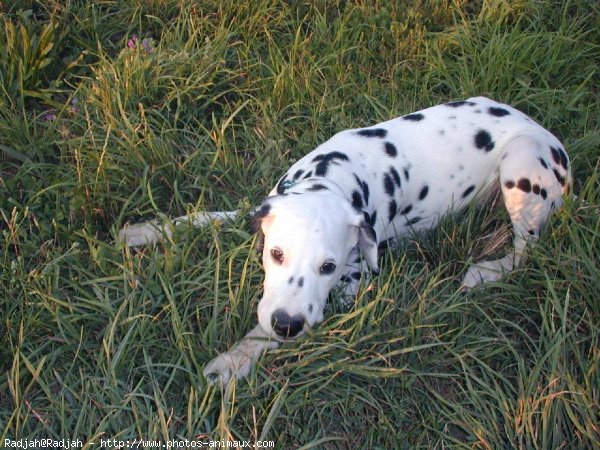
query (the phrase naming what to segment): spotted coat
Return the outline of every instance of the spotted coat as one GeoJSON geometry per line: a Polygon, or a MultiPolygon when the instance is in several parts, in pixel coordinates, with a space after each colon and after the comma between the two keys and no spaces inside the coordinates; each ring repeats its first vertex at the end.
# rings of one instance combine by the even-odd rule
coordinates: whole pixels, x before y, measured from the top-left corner
{"type": "MultiPolygon", "coordinates": [[[[489,192],[499,185],[514,231],[513,249],[500,259],[474,263],[466,270],[461,287],[467,289],[484,282],[495,281],[519,264],[527,243],[537,240],[551,211],[560,206],[563,195],[571,186],[571,168],[565,149],[556,137],[515,108],[481,97],[435,106],[369,127],[342,131],[293,164],[254,213],[253,226],[264,233],[263,265],[265,272],[263,296],[258,305],[258,325],[228,351],[219,355],[206,365],[204,372],[208,379],[225,383],[232,377],[243,378],[249,371],[253,362],[265,349],[277,347],[279,340],[297,337],[322,320],[327,297],[337,284],[345,298],[354,298],[360,282],[369,278],[369,269],[377,270],[377,244],[416,231],[432,228],[445,213],[462,209],[476,198],[486,198],[489,192]]],[[[124,228],[118,236],[129,245],[141,245],[170,235],[172,227],[163,227],[155,221],[124,228]]],[[[236,217],[237,211],[201,212],[175,219],[174,223],[187,222],[200,226],[210,221],[236,217]]]]}
{"type": "MultiPolygon", "coordinates": [[[[501,181],[506,190],[514,189],[546,199],[549,191],[562,193],[569,185],[571,178],[568,158],[559,140],[547,130],[513,107],[482,97],[435,106],[366,128],[352,129],[340,132],[291,166],[270,195],[289,194],[327,188],[319,179],[324,178],[338,186],[348,201],[358,210],[363,212],[380,242],[415,231],[432,228],[444,213],[461,209],[477,196],[481,196],[497,184],[503,159],[510,158],[518,160],[519,156],[505,146],[519,136],[532,136],[539,144],[535,156],[538,166],[552,175],[551,180],[534,172],[518,177],[508,172],[502,174],[501,181]]],[[[531,158],[529,153],[521,163],[526,166],[531,158]]]]}

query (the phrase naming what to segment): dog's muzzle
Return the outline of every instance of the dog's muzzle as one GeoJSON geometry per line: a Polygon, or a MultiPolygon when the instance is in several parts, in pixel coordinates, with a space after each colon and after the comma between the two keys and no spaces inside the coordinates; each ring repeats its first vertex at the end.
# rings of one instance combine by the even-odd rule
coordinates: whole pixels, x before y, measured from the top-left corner
{"type": "Polygon", "coordinates": [[[298,314],[291,316],[285,311],[282,309],[276,309],[271,316],[271,324],[273,329],[278,336],[282,338],[290,338],[295,336],[303,329],[305,322],[304,317],[298,314]]]}

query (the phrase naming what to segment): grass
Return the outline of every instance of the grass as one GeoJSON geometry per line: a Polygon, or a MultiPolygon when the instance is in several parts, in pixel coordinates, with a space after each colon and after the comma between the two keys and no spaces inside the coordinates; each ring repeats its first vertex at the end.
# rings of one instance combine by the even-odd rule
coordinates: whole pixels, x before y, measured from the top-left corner
{"type": "Polygon", "coordinates": [[[373,448],[592,449],[600,442],[600,306],[597,289],[600,282],[600,126],[598,5],[586,0],[343,2],[282,2],[277,0],[201,2],[167,0],[129,1],[0,0],[0,247],[0,446],[8,439],[82,439],[85,448],[98,448],[99,438],[160,440],[193,438],[273,440],[278,448],[373,448]],[[362,291],[350,313],[331,303],[324,323],[309,336],[266,355],[248,379],[223,388],[205,386],[202,366],[243,336],[254,322],[262,275],[246,220],[225,229],[184,230],[169,242],[135,252],[114,245],[115,234],[125,221],[211,209],[247,208],[261,200],[290,163],[341,129],[363,126],[441,102],[482,94],[515,105],[562,138],[573,161],[576,195],[549,222],[540,245],[530,251],[525,265],[500,282],[465,294],[458,292],[460,277],[470,262],[502,250],[490,245],[492,236],[507,240],[506,217],[501,210],[476,210],[445,220],[436,231],[383,252],[381,275],[362,291]]]}

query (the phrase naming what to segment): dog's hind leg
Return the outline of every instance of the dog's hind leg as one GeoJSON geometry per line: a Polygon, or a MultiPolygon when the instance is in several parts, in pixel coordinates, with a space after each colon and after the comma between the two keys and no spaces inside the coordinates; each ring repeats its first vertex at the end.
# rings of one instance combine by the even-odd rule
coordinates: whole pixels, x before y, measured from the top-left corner
{"type": "Polygon", "coordinates": [[[161,241],[172,236],[174,228],[178,225],[187,223],[194,227],[201,227],[211,222],[223,222],[227,220],[234,220],[240,211],[236,210],[234,211],[212,212],[199,212],[188,215],[182,216],[170,221],[162,221],[158,219],[133,225],[127,225],[119,231],[117,241],[124,243],[127,247],[150,245],[161,241]]]}
{"type": "Polygon", "coordinates": [[[545,135],[528,135],[514,138],[503,148],[499,174],[504,203],[512,223],[514,234],[514,250],[499,260],[479,262],[469,268],[464,278],[462,288],[467,289],[482,283],[499,280],[503,274],[517,267],[522,259],[527,243],[536,242],[552,210],[562,205],[562,195],[567,192],[571,181],[571,177],[568,159],[559,142],[545,135]]]}

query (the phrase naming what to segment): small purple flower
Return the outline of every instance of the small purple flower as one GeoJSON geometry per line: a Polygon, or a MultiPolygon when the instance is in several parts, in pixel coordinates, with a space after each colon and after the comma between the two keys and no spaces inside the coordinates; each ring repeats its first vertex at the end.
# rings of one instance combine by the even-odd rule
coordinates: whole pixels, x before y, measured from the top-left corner
{"type": "Polygon", "coordinates": [[[79,112],[80,110],[78,106],[79,101],[77,97],[73,97],[71,100],[71,102],[69,107],[69,111],[74,114],[80,113],[79,112]]]}
{"type": "Polygon", "coordinates": [[[138,37],[135,33],[127,42],[127,47],[132,50],[134,50],[138,42],[138,37]]]}
{"type": "Polygon", "coordinates": [[[129,40],[128,38],[127,45],[128,48],[133,51],[137,48],[141,48],[141,50],[147,54],[151,54],[155,52],[154,44],[154,40],[151,38],[145,38],[140,41],[138,36],[134,33],[129,40]]]}
{"type": "Polygon", "coordinates": [[[57,117],[55,112],[51,111],[44,113],[42,117],[44,121],[50,122],[55,121],[57,117]]]}
{"type": "Polygon", "coordinates": [[[153,53],[155,50],[153,46],[154,41],[150,38],[146,38],[142,40],[141,45],[144,51],[149,54],[153,53]]]}

